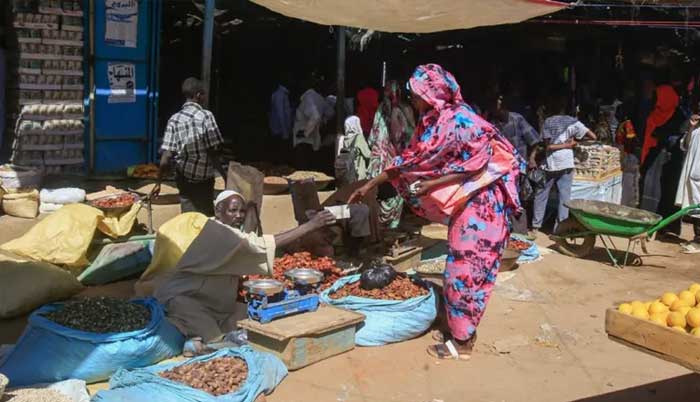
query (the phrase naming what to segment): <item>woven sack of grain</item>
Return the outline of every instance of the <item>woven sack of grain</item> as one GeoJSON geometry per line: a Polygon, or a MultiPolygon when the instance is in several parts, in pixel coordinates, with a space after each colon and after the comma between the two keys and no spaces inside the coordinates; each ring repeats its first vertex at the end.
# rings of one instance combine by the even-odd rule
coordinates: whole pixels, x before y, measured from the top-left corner
{"type": "Polygon", "coordinates": [[[34,218],[38,215],[39,207],[39,192],[36,190],[30,190],[32,191],[12,192],[5,193],[2,197],[2,207],[4,212],[8,215],[23,218],[34,218]]]}

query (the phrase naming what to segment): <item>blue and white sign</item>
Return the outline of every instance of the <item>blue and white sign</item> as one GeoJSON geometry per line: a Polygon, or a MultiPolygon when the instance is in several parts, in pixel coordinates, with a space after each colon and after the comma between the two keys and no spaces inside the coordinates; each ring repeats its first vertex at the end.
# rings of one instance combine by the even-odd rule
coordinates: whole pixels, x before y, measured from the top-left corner
{"type": "Polygon", "coordinates": [[[135,48],[137,47],[138,21],[138,0],[105,0],[105,44],[112,46],[135,48]]]}

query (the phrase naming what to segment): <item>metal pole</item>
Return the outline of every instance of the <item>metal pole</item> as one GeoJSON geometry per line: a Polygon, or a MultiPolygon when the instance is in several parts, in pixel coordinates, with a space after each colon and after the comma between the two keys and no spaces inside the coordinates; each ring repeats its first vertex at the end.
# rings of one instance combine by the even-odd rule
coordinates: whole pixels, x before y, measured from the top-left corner
{"type": "Polygon", "coordinates": [[[205,89],[207,92],[207,98],[205,107],[208,107],[208,99],[211,95],[210,90],[212,51],[213,45],[214,23],[215,0],[205,0],[204,17],[203,32],[202,59],[201,78],[204,84],[205,89]]]}
{"type": "Polygon", "coordinates": [[[87,23],[89,27],[89,72],[89,104],[89,133],[88,131],[89,158],[88,171],[90,175],[95,173],[96,132],[95,125],[95,95],[96,91],[95,80],[95,69],[94,65],[95,49],[95,32],[94,28],[95,14],[95,5],[94,0],[89,0],[89,11],[87,23]]]}
{"type": "Polygon", "coordinates": [[[346,50],[345,27],[336,27],[337,35],[337,82],[336,115],[337,119],[336,132],[337,135],[342,135],[344,132],[345,106],[345,68],[346,50]]]}

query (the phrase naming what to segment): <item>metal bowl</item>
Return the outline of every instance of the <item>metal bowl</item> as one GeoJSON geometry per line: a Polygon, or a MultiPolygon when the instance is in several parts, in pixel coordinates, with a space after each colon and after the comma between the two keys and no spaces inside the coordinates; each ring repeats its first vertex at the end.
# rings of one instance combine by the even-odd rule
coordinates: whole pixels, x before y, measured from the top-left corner
{"type": "Polygon", "coordinates": [[[317,270],[306,268],[296,268],[285,272],[285,275],[291,280],[300,285],[312,285],[321,282],[324,278],[323,273],[317,270]]]}
{"type": "Polygon", "coordinates": [[[285,285],[281,282],[273,279],[262,279],[258,280],[250,280],[243,283],[243,286],[249,293],[264,296],[272,296],[277,294],[283,291],[285,285]]]}

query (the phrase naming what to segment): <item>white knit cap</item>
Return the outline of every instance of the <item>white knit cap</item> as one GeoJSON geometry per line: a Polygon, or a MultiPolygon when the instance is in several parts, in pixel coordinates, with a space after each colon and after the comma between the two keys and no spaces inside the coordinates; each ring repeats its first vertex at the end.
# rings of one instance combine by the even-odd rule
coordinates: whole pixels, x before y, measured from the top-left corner
{"type": "Polygon", "coordinates": [[[215,207],[221,202],[227,199],[232,196],[238,196],[242,199],[245,204],[245,200],[246,201],[244,196],[238,192],[233,190],[225,190],[220,193],[219,194],[214,201],[214,207],[215,207]]]}

